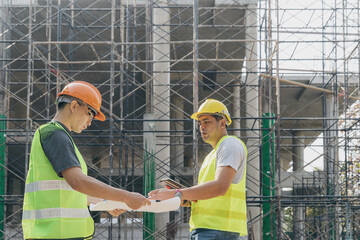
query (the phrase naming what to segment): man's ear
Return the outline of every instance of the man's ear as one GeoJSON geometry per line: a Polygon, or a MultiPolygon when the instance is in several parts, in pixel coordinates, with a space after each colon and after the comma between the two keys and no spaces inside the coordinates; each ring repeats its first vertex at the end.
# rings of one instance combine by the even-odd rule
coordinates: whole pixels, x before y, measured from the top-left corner
{"type": "Polygon", "coordinates": [[[70,110],[73,114],[74,113],[76,108],[78,104],[76,100],[74,100],[69,104],[70,110]]]}
{"type": "Polygon", "coordinates": [[[226,120],[223,118],[221,121],[221,127],[227,128],[226,127],[226,120]]]}

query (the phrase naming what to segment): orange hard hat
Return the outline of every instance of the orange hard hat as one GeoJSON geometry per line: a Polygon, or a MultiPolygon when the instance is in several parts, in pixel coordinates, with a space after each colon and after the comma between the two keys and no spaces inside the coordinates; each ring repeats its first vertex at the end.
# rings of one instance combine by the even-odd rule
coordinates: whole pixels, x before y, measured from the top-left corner
{"type": "Polygon", "coordinates": [[[96,87],[89,83],[84,81],[75,81],[66,85],[62,91],[57,95],[58,99],[61,96],[68,96],[76,98],[80,100],[91,107],[95,112],[96,114],[94,118],[101,121],[103,121],[107,118],[105,116],[100,110],[102,99],[102,97],[100,93],[96,87]]]}

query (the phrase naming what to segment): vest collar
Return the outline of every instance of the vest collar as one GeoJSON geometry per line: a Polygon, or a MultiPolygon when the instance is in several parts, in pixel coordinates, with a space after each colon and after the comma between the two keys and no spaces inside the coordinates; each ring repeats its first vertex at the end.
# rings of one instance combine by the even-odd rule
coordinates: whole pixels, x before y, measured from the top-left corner
{"type": "Polygon", "coordinates": [[[71,132],[69,130],[65,125],[60,122],[56,121],[52,121],[49,123],[57,125],[56,124],[60,125],[71,137],[71,132]]]}
{"type": "Polygon", "coordinates": [[[213,149],[217,149],[222,141],[226,138],[230,136],[231,135],[224,135],[218,142],[216,145],[217,146],[213,149]]]}

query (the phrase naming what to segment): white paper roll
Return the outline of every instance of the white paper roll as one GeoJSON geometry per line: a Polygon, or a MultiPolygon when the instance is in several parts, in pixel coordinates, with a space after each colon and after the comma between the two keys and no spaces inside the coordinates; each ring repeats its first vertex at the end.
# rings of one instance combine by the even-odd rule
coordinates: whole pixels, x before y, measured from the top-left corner
{"type": "Polygon", "coordinates": [[[130,208],[123,202],[107,200],[104,200],[96,204],[90,204],[90,210],[93,211],[107,211],[117,209],[123,209],[136,211],[143,212],[152,212],[156,213],[173,211],[177,210],[180,206],[180,198],[177,197],[162,201],[149,200],[151,201],[151,205],[148,205],[140,208],[136,210],[134,210],[130,208]]]}

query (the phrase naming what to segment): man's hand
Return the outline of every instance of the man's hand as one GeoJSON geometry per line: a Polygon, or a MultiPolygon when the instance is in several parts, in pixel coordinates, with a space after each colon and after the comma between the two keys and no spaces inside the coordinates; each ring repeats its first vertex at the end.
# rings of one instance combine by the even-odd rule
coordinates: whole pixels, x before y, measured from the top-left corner
{"type": "MultiPolygon", "coordinates": [[[[182,189],[181,188],[181,192],[183,196],[181,200],[190,200],[190,201],[211,199],[212,198],[225,195],[229,188],[232,182],[234,176],[236,172],[232,167],[228,166],[223,166],[221,167],[217,167],[215,174],[215,179],[195,186],[182,189]]],[[[149,199],[158,200],[166,200],[175,197],[176,190],[174,189],[169,190],[165,188],[161,188],[163,189],[158,189],[154,190],[149,193],[149,199]]]]}
{"type": "Polygon", "coordinates": [[[138,193],[133,192],[129,192],[129,197],[126,198],[125,202],[131,209],[135,210],[139,209],[139,208],[147,205],[151,205],[151,202],[147,198],[142,195],[138,193]]]}
{"type": "Polygon", "coordinates": [[[115,209],[107,212],[110,213],[113,217],[117,217],[123,213],[127,211],[128,210],[122,209],[115,209]]]}
{"type": "Polygon", "coordinates": [[[163,189],[157,189],[152,191],[148,194],[149,198],[149,199],[156,200],[165,200],[170,199],[175,197],[175,190],[169,190],[165,188],[161,188],[163,189]]]}

